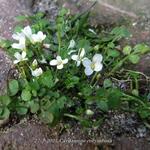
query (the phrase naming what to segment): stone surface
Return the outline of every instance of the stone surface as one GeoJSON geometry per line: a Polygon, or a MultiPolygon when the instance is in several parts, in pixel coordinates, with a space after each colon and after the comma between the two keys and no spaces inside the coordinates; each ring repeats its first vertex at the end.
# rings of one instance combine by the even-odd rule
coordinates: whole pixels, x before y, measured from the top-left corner
{"type": "Polygon", "coordinates": [[[12,65],[11,61],[10,60],[2,50],[0,48],[0,95],[4,94],[5,92],[6,94],[6,88],[7,84],[8,76],[9,71],[12,65]]]}
{"type": "MultiPolygon", "coordinates": [[[[21,4],[18,0],[0,0],[0,38],[12,39],[11,38],[12,34],[12,30],[13,32],[15,25],[16,27],[17,21],[15,19],[16,16],[24,14],[28,14],[30,13],[29,9],[26,8],[29,6],[21,4]]],[[[10,59],[2,49],[0,49],[0,95],[2,95],[6,94],[7,84],[9,73],[11,72],[12,64],[11,60],[10,59]]],[[[0,126],[8,121],[9,120],[0,120],[0,126]]]]}
{"type": "MultiPolygon", "coordinates": [[[[120,129],[111,129],[111,126],[106,128],[102,125],[101,129],[102,135],[97,135],[93,136],[93,132],[89,134],[89,130],[83,130],[83,128],[77,124],[76,123],[71,126],[71,128],[65,129],[63,125],[60,124],[54,128],[49,128],[47,125],[43,124],[38,120],[32,119],[33,120],[24,119],[19,123],[15,125],[10,124],[10,127],[0,131],[0,150],[5,150],[9,149],[14,150],[42,150],[40,149],[47,150],[71,150],[69,149],[76,150],[96,150],[100,149],[109,150],[145,150],[149,149],[150,144],[149,141],[149,136],[143,136],[144,133],[145,135],[145,131],[144,127],[139,127],[139,132],[141,136],[136,137],[128,131],[128,135],[120,135],[114,132],[117,136],[110,136],[112,137],[106,136],[111,132],[119,130],[120,129]],[[103,129],[104,132],[102,132],[103,129]]],[[[105,125],[107,124],[108,125],[112,122],[114,122],[113,127],[118,127],[118,122],[120,122],[120,127],[121,129],[121,125],[128,124],[128,126],[134,130],[135,125],[135,120],[130,119],[132,120],[125,119],[124,114],[117,114],[112,117],[110,116],[110,122],[108,122],[106,121],[105,125]]],[[[95,132],[100,132],[96,130],[95,130],[95,132]]]]}
{"type": "Polygon", "coordinates": [[[28,12],[25,8],[27,7],[22,7],[24,6],[20,4],[18,0],[0,0],[0,36],[8,39],[11,39],[12,33],[13,30],[17,23],[15,19],[16,16],[24,14],[29,14],[29,10],[28,12]]]}
{"type": "Polygon", "coordinates": [[[4,130],[0,135],[0,150],[4,149],[5,150],[9,149],[18,150],[64,150],[71,150],[69,149],[78,150],[94,150],[96,146],[96,145],[89,143],[85,142],[83,143],[78,141],[78,142],[68,141],[71,140],[87,140],[87,137],[83,134],[79,132],[72,133],[71,137],[67,132],[62,136],[58,136],[58,131],[54,129],[50,130],[50,128],[48,128],[48,126],[42,124],[37,121],[27,121],[29,122],[24,122],[16,125],[12,127],[4,132],[4,130]]]}
{"type": "MultiPolygon", "coordinates": [[[[16,16],[23,14],[29,14],[29,10],[27,9],[28,10],[24,9],[27,7],[22,7],[25,5],[21,5],[19,1],[17,0],[0,0],[0,37],[2,38],[11,39],[12,33],[13,30],[17,23],[17,21],[15,19],[16,16]]],[[[4,89],[6,89],[8,74],[12,65],[10,60],[2,50],[1,48],[0,50],[0,94],[4,94],[4,89]]]]}

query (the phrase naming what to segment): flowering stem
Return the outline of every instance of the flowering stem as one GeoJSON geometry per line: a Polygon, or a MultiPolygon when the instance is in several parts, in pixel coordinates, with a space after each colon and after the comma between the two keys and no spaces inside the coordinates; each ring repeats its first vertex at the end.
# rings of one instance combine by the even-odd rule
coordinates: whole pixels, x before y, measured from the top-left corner
{"type": "Polygon", "coordinates": [[[59,45],[58,50],[58,51],[60,55],[61,43],[61,25],[58,24],[57,27],[57,31],[58,29],[57,33],[58,45],[59,45]]]}
{"type": "Polygon", "coordinates": [[[90,83],[92,85],[94,81],[98,74],[98,72],[95,72],[95,73],[90,83]]]}
{"type": "Polygon", "coordinates": [[[96,77],[96,80],[93,86],[93,88],[96,86],[101,76],[99,73],[96,77]]]}
{"type": "Polygon", "coordinates": [[[17,63],[16,67],[17,65],[17,68],[22,76],[23,78],[27,78],[26,77],[23,67],[20,67],[17,63]]]}

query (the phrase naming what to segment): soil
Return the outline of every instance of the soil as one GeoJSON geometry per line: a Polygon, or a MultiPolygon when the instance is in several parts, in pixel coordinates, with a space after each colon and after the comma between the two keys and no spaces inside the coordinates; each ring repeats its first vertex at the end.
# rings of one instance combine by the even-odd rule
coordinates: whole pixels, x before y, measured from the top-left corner
{"type": "MultiPolygon", "coordinates": [[[[38,120],[36,116],[30,117],[32,118],[27,117],[23,119],[14,118],[10,120],[1,121],[6,124],[1,127],[0,138],[0,150],[42,150],[40,149],[47,150],[51,149],[57,150],[61,149],[67,150],[71,149],[76,150],[95,150],[99,149],[110,150],[148,150],[150,146],[150,131],[139,118],[136,114],[118,111],[110,111],[107,116],[103,124],[97,129],[85,129],[76,122],[74,121],[67,121],[67,119],[60,123],[55,128],[49,127],[38,120]]],[[[77,13],[83,11],[91,4],[87,3],[83,5],[83,1],[75,0],[58,1],[56,0],[35,0],[37,1],[30,0],[26,1],[24,0],[20,0],[21,5],[18,0],[0,0],[1,4],[0,8],[0,16],[3,20],[0,22],[1,32],[0,30],[1,37],[8,38],[10,39],[12,34],[12,28],[18,23],[13,19],[17,15],[40,11],[46,12],[47,16],[50,20],[54,20],[59,10],[61,5],[71,8],[72,13],[77,13]],[[5,11],[3,13],[1,10],[9,10],[10,7],[14,8],[9,11],[9,13],[5,11]]],[[[149,19],[150,17],[150,13],[149,9],[145,9],[149,6],[146,5],[140,9],[142,9],[144,14],[138,20],[134,19],[134,21],[130,27],[130,29],[133,34],[133,36],[130,42],[134,44],[138,42],[147,42],[149,45],[150,33],[150,23],[149,19]]],[[[7,78],[12,65],[11,61],[1,49],[0,51],[0,94],[4,94],[6,91],[7,78]]],[[[150,64],[147,63],[150,59],[149,55],[144,56],[139,65],[135,68],[149,75],[150,75],[150,64]]],[[[115,19],[111,19],[108,23],[113,24],[112,20],[116,20],[118,18],[115,14],[115,19]]],[[[99,21],[106,20],[106,16],[102,16],[99,21]]],[[[107,10],[106,14],[110,14],[107,10]]],[[[99,24],[97,22],[93,24],[99,24]]]]}

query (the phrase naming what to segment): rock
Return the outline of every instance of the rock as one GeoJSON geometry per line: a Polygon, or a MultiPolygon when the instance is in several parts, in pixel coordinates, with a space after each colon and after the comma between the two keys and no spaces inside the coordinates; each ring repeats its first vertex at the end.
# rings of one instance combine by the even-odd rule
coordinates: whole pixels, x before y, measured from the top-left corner
{"type": "MultiPolygon", "coordinates": [[[[18,23],[15,19],[16,16],[23,14],[29,14],[29,11],[26,11],[24,6],[23,8],[22,6],[18,0],[0,0],[0,33],[0,37],[8,39],[11,39],[12,33],[14,28],[17,24],[18,23]]],[[[2,49],[0,49],[0,95],[5,93],[7,82],[8,74],[12,65],[11,60],[6,56],[5,52],[2,51],[2,49]]]]}
{"type": "Polygon", "coordinates": [[[11,39],[12,33],[13,30],[16,25],[17,25],[17,21],[15,19],[16,16],[25,14],[29,14],[29,12],[24,9],[18,0],[0,0],[0,5],[1,3],[0,8],[0,36],[8,39],[11,39]]]}
{"type": "Polygon", "coordinates": [[[6,88],[7,90],[6,85],[7,87],[7,83],[8,77],[7,79],[9,71],[12,65],[11,61],[2,50],[1,48],[0,50],[0,95],[4,95],[2,94],[6,93],[6,88]]]}
{"type": "Polygon", "coordinates": [[[42,124],[38,121],[31,120],[31,121],[24,122],[16,125],[12,127],[4,132],[4,130],[0,135],[0,149],[4,149],[23,150],[42,150],[40,149],[47,150],[71,150],[69,149],[77,150],[81,149],[82,150],[88,150],[95,149],[96,145],[91,143],[85,142],[82,143],[82,139],[84,141],[88,140],[86,136],[79,132],[75,132],[75,133],[71,135],[66,132],[66,133],[61,136],[58,136],[58,131],[52,128],[51,130],[47,125],[42,124]],[[74,141],[72,141],[70,140],[74,140],[74,141]],[[77,141],[75,141],[75,140],[79,140],[77,141]]]}
{"type": "Polygon", "coordinates": [[[145,139],[130,138],[124,137],[120,137],[122,138],[117,139],[114,144],[116,146],[112,147],[115,149],[113,150],[148,150],[150,145],[150,143],[145,139]]]}
{"type": "MultiPolygon", "coordinates": [[[[11,39],[13,28],[17,25],[17,21],[15,19],[16,16],[24,14],[29,14],[29,8],[27,12],[26,10],[25,7],[22,6],[18,0],[0,0],[0,37],[2,38],[11,39]]],[[[6,94],[7,90],[7,86],[8,76],[10,71],[12,67],[12,63],[10,59],[2,49],[0,49],[0,95],[2,95],[6,94]]],[[[7,122],[8,120],[8,119],[6,120],[0,120],[0,126],[7,122]]]]}

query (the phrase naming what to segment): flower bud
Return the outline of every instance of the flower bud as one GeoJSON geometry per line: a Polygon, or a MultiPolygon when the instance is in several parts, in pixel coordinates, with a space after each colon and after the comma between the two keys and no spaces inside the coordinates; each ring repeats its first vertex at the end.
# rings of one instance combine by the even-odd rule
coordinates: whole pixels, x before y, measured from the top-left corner
{"type": "Polygon", "coordinates": [[[88,109],[86,110],[86,114],[90,116],[94,114],[94,112],[92,110],[88,109]]]}

